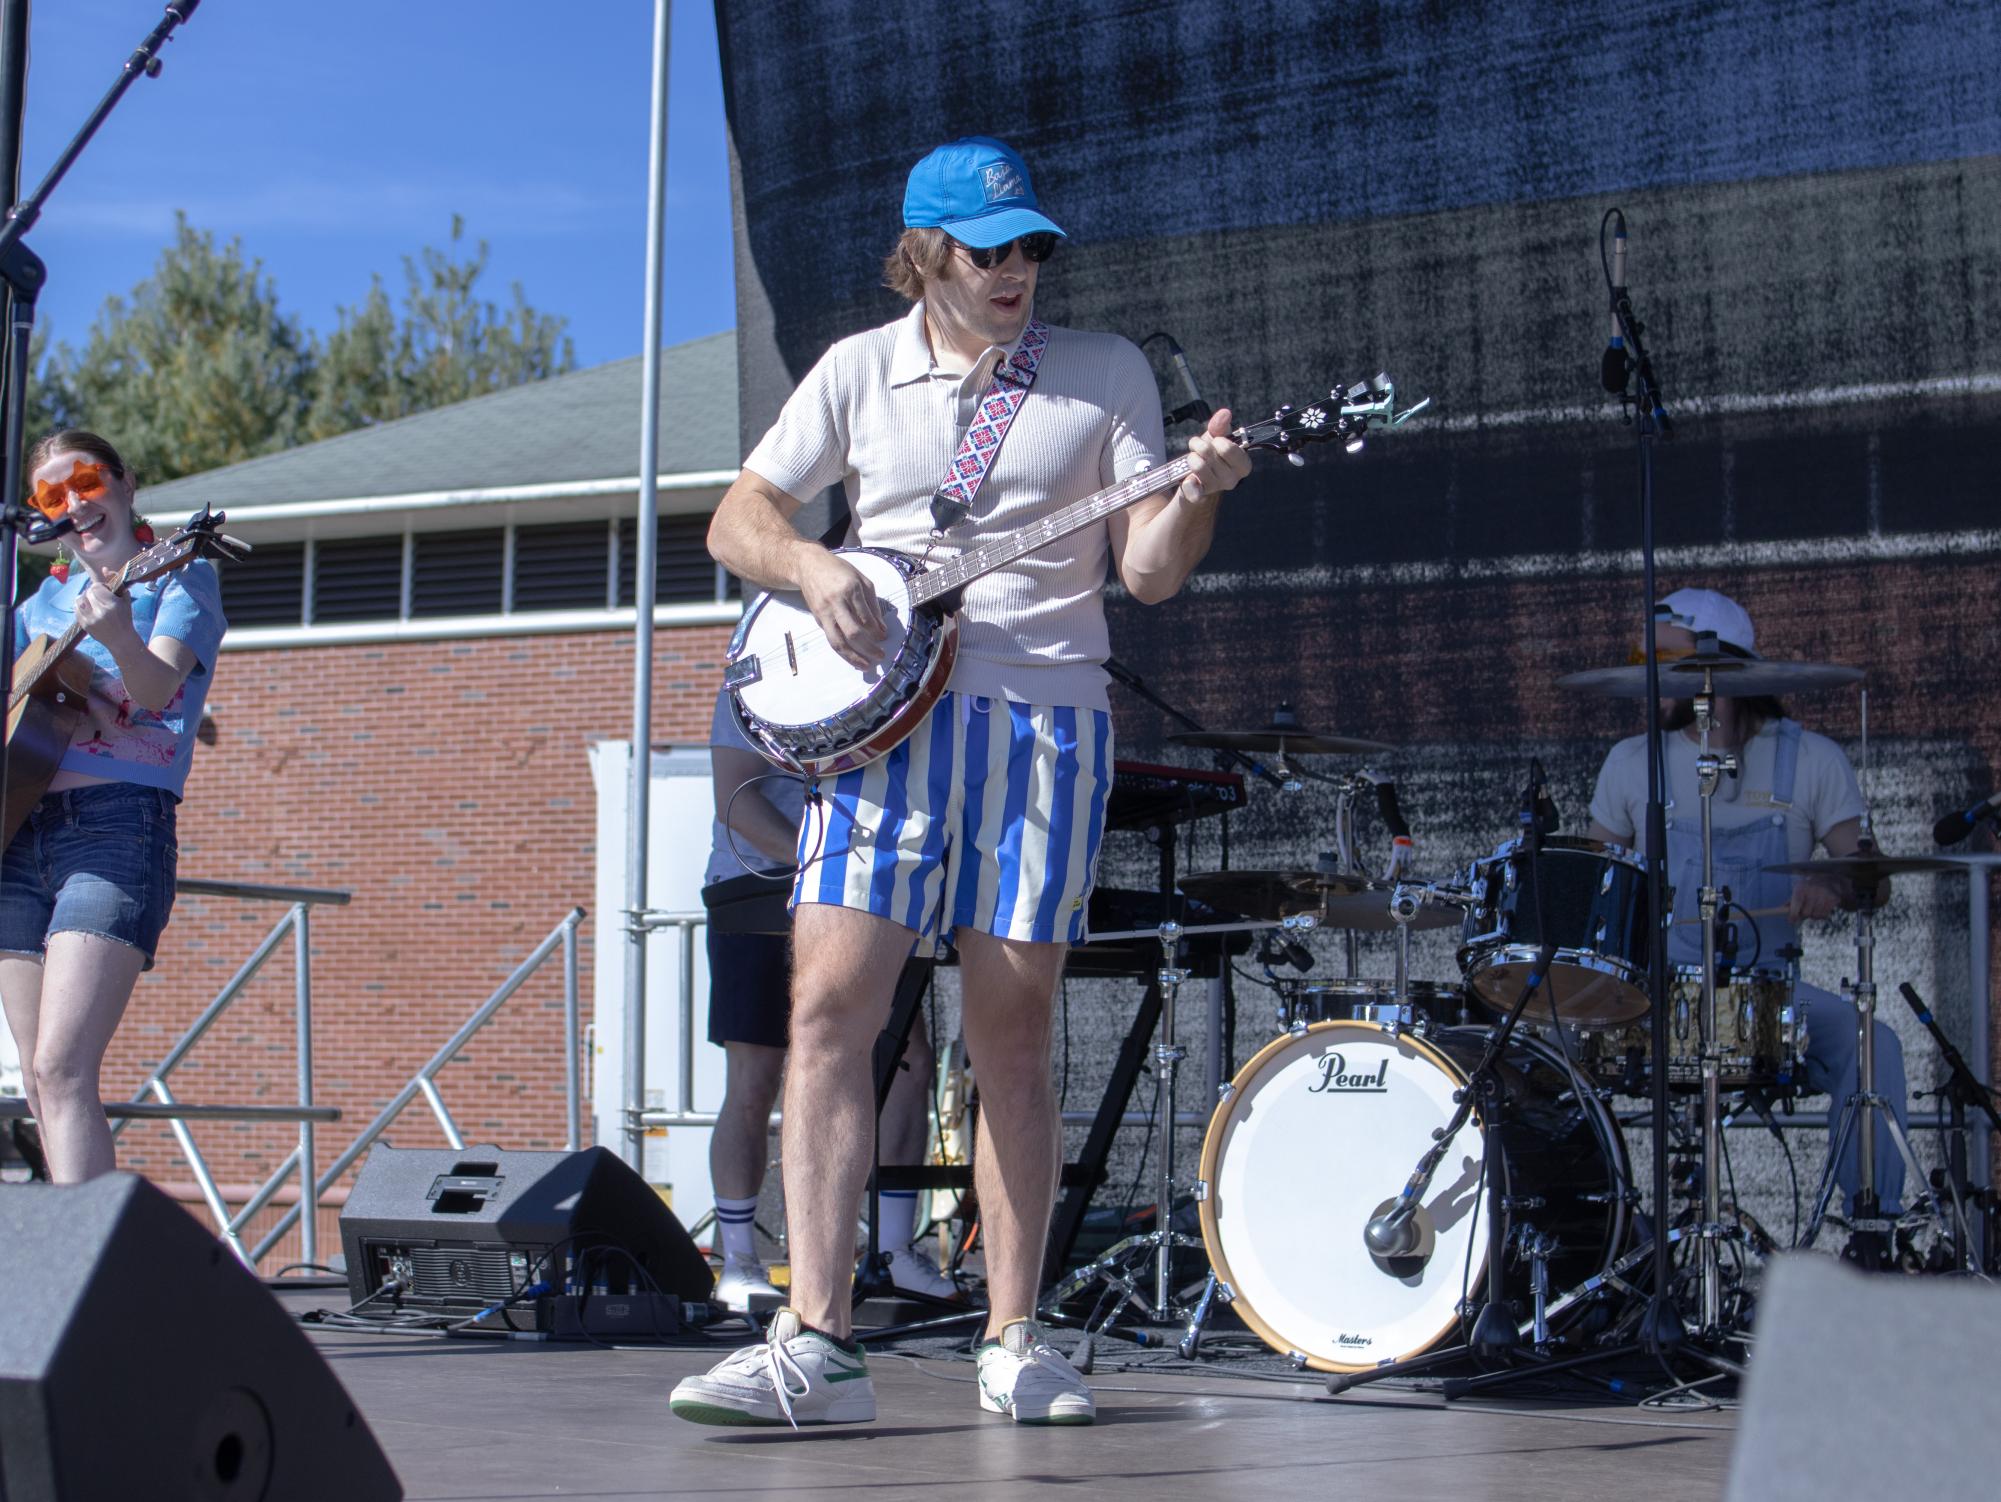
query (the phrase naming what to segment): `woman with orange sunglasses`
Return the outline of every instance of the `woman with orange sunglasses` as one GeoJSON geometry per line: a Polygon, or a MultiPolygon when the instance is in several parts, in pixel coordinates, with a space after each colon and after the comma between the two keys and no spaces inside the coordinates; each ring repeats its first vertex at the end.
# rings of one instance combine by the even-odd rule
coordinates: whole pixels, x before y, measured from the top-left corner
{"type": "Polygon", "coordinates": [[[70,517],[75,527],[65,541],[80,566],[55,573],[15,609],[16,655],[37,636],[57,636],[76,623],[87,633],[74,650],[91,668],[90,704],[45,792],[0,858],[0,1000],[20,1055],[26,1090],[52,1179],[74,1183],[115,1168],[113,1145],[99,1094],[100,1065],[141,971],[149,967],[173,902],[177,851],[174,821],[225,622],[214,568],[203,560],[115,595],[107,585],[144,546],[134,526],[136,477],[108,441],[87,431],[65,429],[42,440],[28,457],[35,506],[52,518],[70,517]]]}

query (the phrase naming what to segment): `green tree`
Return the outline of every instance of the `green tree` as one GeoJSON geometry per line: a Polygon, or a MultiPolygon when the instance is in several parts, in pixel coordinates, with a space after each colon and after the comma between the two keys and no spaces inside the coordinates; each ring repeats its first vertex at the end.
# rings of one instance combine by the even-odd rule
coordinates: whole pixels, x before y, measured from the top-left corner
{"type": "Polygon", "coordinates": [[[318,438],[450,404],[573,369],[576,361],[564,318],[535,311],[518,282],[511,286],[512,304],[504,309],[476,294],[490,258],[490,246],[483,240],[461,258],[465,222],[454,214],[448,247],[425,246],[418,258],[405,257],[406,294],[400,324],[378,277],[361,305],[340,309],[339,326],[320,349],[308,436],[318,438]]]}
{"type": "Polygon", "coordinates": [[[279,310],[275,286],[235,238],[218,250],[212,233],[195,229],[177,212],[174,242],[162,254],[153,274],[126,299],[107,299],[80,355],[62,348],[56,361],[74,419],[111,437],[147,482],[159,482],[233,463],[290,446],[302,435],[314,367],[314,348],[295,320],[279,310]]]}

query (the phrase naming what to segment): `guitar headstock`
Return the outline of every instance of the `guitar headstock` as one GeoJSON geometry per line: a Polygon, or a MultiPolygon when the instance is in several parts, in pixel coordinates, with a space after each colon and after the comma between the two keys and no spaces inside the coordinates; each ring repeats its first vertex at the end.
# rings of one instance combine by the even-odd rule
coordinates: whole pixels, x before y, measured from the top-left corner
{"type": "Polygon", "coordinates": [[[1302,463],[1298,451],[1312,443],[1339,441],[1350,454],[1362,449],[1366,434],[1374,428],[1399,426],[1431,403],[1428,397],[1400,411],[1396,406],[1394,384],[1387,373],[1379,373],[1367,381],[1331,390],[1325,398],[1300,407],[1280,406],[1270,417],[1246,424],[1229,436],[1246,449],[1284,452],[1293,463],[1302,463]]]}
{"type": "Polygon", "coordinates": [[[121,571],[114,591],[157,578],[186,566],[199,558],[214,557],[230,561],[241,561],[251,553],[251,545],[221,533],[220,528],[226,519],[226,513],[212,511],[205,505],[183,527],[129,560],[121,571]]]}

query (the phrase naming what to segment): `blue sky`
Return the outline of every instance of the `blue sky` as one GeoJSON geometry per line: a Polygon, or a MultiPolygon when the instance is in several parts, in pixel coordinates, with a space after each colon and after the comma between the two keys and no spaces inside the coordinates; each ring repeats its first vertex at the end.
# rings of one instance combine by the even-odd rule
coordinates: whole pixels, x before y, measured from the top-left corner
{"type": "MultiPolygon", "coordinates": [[[[106,296],[123,295],[146,276],[171,235],[175,209],[261,260],[284,308],[313,329],[331,329],[337,307],[363,298],[374,271],[400,301],[403,257],[447,238],[455,210],[493,252],[482,291],[504,306],[517,279],[539,310],[567,315],[579,363],[587,366],[641,351],[652,8],[646,0],[207,0],[165,49],[162,77],[137,80],[51,200],[28,242],[50,267],[38,314],[57,340],[79,347],[106,296]]],[[[734,326],[726,146],[712,8],[704,0],[675,4],[670,94],[666,338],[671,343],[734,326]]],[[[30,192],[161,12],[161,0],[33,0],[23,193],[30,192]]]]}

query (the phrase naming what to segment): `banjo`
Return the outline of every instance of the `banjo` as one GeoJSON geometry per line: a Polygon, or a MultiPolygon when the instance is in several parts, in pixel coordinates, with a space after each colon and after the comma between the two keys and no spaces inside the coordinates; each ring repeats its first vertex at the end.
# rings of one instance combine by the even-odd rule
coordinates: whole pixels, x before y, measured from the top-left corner
{"type": "MultiPolygon", "coordinates": [[[[835,550],[872,585],[887,629],[880,660],[865,671],[841,659],[796,591],[767,591],[750,605],[729,644],[724,678],[747,738],[778,766],[809,777],[832,776],[867,765],[890,752],[913,732],[944,693],[957,652],[957,608],[964,589],[978,579],[1146,498],[1173,490],[1192,467],[1185,454],[1055,511],[1042,520],[933,567],[903,552],[857,546],[835,550]]],[[[1389,376],[1380,375],[1301,407],[1281,406],[1269,417],[1237,428],[1227,436],[1246,450],[1275,450],[1302,464],[1297,451],[1312,442],[1341,441],[1349,453],[1359,451],[1369,428],[1399,425],[1429,403],[1429,398],[1399,412],[1389,376]]]]}

